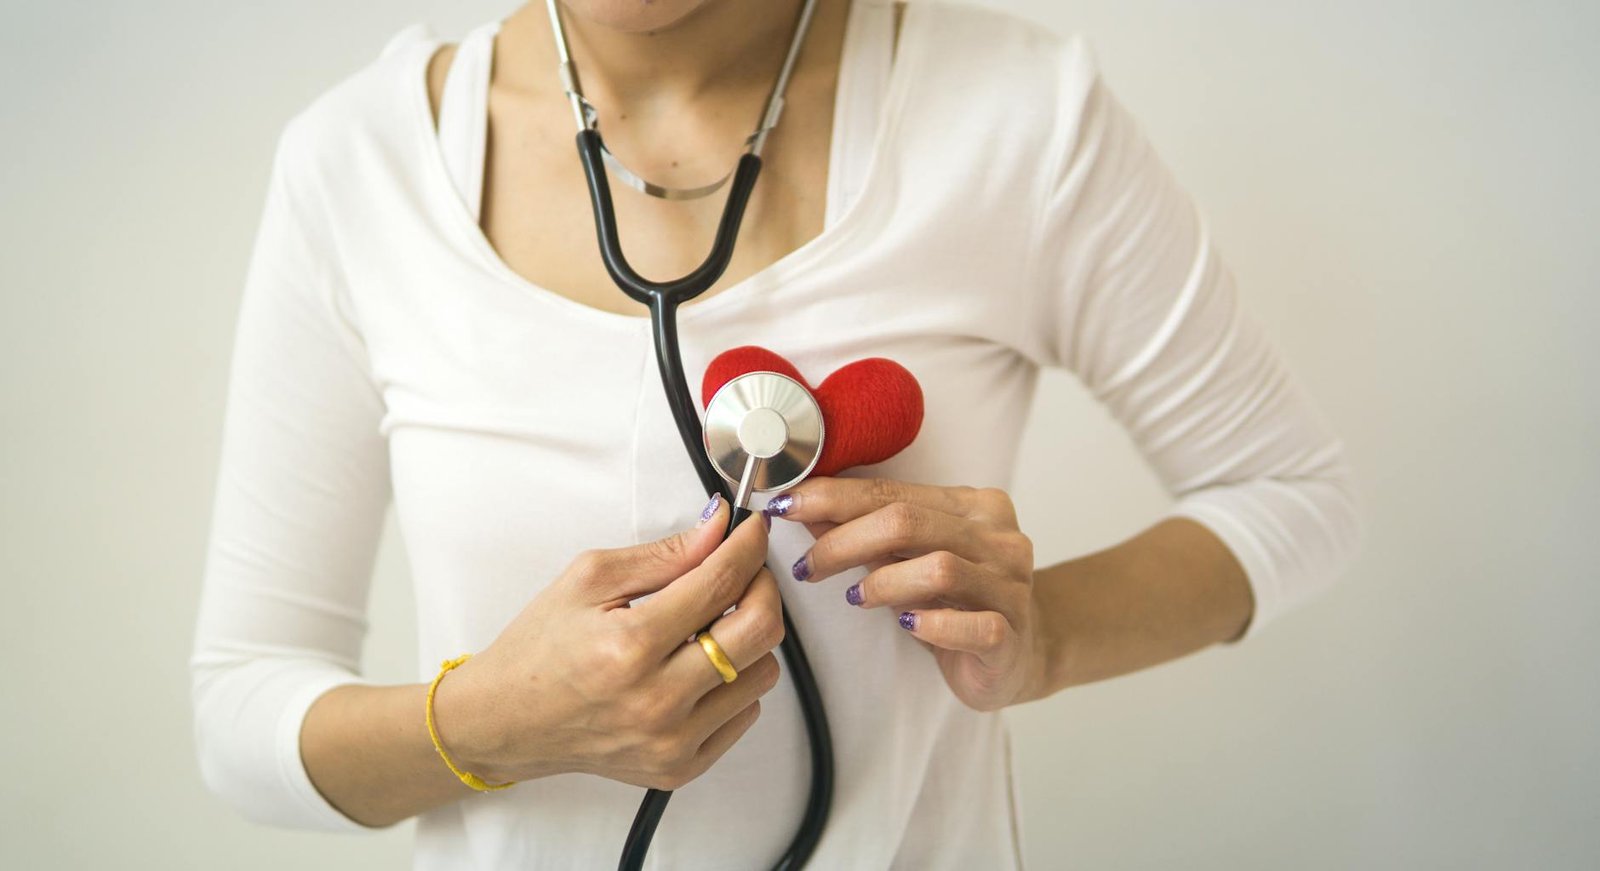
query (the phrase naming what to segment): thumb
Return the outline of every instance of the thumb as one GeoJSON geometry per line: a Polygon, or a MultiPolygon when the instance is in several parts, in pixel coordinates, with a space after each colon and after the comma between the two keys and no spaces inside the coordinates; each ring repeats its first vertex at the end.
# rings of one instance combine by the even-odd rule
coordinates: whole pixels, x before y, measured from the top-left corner
{"type": "Polygon", "coordinates": [[[593,600],[624,605],[632,600],[644,598],[701,564],[721,543],[727,523],[728,506],[719,494],[715,494],[699,515],[696,525],[661,538],[626,547],[589,551],[579,571],[578,585],[592,593],[593,600]]]}

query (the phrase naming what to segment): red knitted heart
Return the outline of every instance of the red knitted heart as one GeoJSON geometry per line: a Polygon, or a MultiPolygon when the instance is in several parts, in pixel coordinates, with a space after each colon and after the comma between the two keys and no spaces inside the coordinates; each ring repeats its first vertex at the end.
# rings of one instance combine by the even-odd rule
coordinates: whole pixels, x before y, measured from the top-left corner
{"type": "Polygon", "coordinates": [[[766,348],[750,345],[728,349],[711,361],[703,376],[701,405],[706,406],[716,391],[733,378],[752,371],[775,371],[806,385],[820,405],[825,429],[823,452],[811,475],[828,476],[853,466],[873,464],[889,459],[911,443],[920,429],[924,411],[923,396],[916,378],[900,364],[883,357],[866,358],[847,364],[826,377],[819,387],[813,388],[789,361],[766,348]]]}

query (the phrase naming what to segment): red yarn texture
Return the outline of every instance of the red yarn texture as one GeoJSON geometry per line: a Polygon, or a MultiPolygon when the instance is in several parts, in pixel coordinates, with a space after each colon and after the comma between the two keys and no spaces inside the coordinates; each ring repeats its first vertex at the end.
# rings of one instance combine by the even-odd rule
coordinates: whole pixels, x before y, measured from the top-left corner
{"type": "Polygon", "coordinates": [[[754,371],[769,371],[785,375],[808,387],[821,408],[825,430],[823,452],[811,475],[830,476],[850,467],[881,462],[897,454],[912,442],[920,429],[924,413],[923,394],[915,377],[904,367],[888,358],[874,357],[855,361],[836,370],[814,388],[787,359],[763,347],[751,345],[729,349],[710,361],[702,381],[702,406],[706,406],[717,390],[735,377],[754,371]]]}

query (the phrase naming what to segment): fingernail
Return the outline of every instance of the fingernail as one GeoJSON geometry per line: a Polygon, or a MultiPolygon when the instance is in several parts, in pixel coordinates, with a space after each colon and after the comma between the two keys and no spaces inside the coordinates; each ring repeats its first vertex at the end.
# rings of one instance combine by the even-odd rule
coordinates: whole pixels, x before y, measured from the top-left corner
{"type": "Polygon", "coordinates": [[[789,512],[793,508],[795,499],[793,495],[785,493],[775,497],[769,501],[762,513],[772,516],[782,516],[789,512]]]}
{"type": "Polygon", "coordinates": [[[792,565],[792,575],[798,581],[806,581],[811,575],[811,568],[808,561],[809,554],[804,554],[792,565]]]}
{"type": "Polygon", "coordinates": [[[845,593],[845,597],[848,603],[855,606],[861,606],[863,603],[863,598],[860,581],[848,587],[845,593]]]}
{"type": "Polygon", "coordinates": [[[767,530],[770,532],[771,526],[771,516],[767,514],[763,511],[761,515],[764,524],[767,530]]]}
{"type": "Polygon", "coordinates": [[[702,524],[710,520],[716,513],[720,505],[721,499],[720,493],[715,493],[705,507],[700,516],[700,523],[702,524]]]}
{"type": "Polygon", "coordinates": [[[899,625],[908,631],[916,631],[918,619],[914,612],[907,611],[900,614],[898,618],[899,625]]]}

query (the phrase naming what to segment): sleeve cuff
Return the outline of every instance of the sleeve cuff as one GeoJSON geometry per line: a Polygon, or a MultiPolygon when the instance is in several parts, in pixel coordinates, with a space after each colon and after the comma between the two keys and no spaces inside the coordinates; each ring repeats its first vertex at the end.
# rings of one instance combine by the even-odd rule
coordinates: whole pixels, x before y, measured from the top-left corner
{"type": "Polygon", "coordinates": [[[1272,570],[1272,562],[1259,541],[1249,528],[1238,522],[1229,510],[1196,494],[1179,501],[1166,515],[1186,517],[1205,526],[1224,542],[1244,569],[1253,596],[1253,612],[1241,636],[1224,643],[1236,644],[1259,634],[1263,627],[1278,617],[1286,607],[1280,581],[1272,570]]]}
{"type": "Polygon", "coordinates": [[[278,723],[275,747],[281,777],[286,790],[298,800],[299,818],[293,822],[297,828],[335,832],[376,832],[382,829],[364,825],[351,819],[330,802],[316,789],[305,766],[300,750],[300,734],[305,717],[313,703],[326,692],[340,685],[370,683],[343,672],[329,671],[306,680],[286,702],[278,723]]]}

